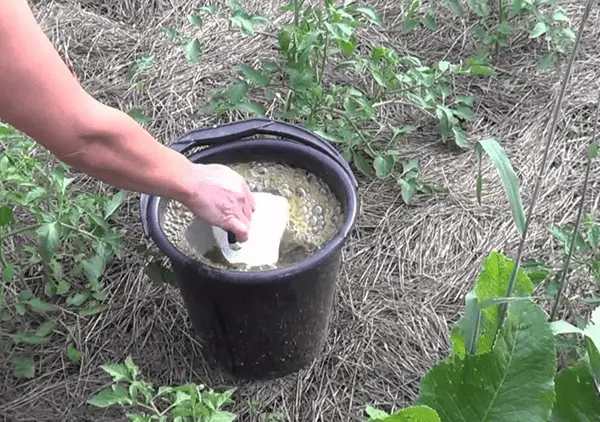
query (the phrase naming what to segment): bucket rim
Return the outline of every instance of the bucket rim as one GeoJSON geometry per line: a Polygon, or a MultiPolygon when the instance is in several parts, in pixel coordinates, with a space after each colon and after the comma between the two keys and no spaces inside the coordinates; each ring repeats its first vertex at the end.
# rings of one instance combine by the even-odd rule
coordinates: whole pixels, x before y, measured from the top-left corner
{"type": "Polygon", "coordinates": [[[342,186],[342,190],[347,197],[344,213],[344,222],[339,232],[309,257],[287,267],[258,271],[245,271],[216,268],[187,256],[170,242],[159,224],[159,204],[162,197],[155,195],[142,194],[140,198],[140,206],[145,208],[142,216],[148,229],[148,236],[154,241],[156,245],[171,261],[193,267],[199,276],[207,277],[221,282],[237,284],[270,284],[285,280],[289,278],[317,267],[343,246],[353,229],[358,215],[359,201],[356,180],[352,177],[331,157],[320,151],[290,139],[276,139],[260,138],[249,141],[242,139],[208,147],[193,153],[187,158],[194,163],[207,158],[210,163],[210,156],[227,151],[259,146],[276,149],[284,148],[289,152],[291,148],[295,154],[311,155],[322,163],[324,168],[331,169],[342,186]]]}

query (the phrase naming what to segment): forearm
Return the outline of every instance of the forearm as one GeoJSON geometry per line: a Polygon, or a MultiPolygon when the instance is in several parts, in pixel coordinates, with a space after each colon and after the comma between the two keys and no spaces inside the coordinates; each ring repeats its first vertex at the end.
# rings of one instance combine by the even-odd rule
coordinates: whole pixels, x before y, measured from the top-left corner
{"type": "Polygon", "coordinates": [[[126,114],[114,109],[99,104],[94,124],[75,136],[71,141],[74,151],[64,154],[57,151],[53,151],[60,160],[89,175],[96,177],[104,182],[122,189],[168,197],[185,203],[192,194],[189,168],[193,165],[189,160],[179,153],[157,142],[153,137],[126,114]]]}
{"type": "Polygon", "coordinates": [[[191,164],[185,157],[160,144],[126,114],[101,104],[88,95],[73,76],[37,23],[25,0],[0,1],[0,99],[0,118],[30,136],[65,162],[84,172],[123,189],[168,196],[181,202],[187,194],[186,180],[182,180],[182,169],[191,164]]]}

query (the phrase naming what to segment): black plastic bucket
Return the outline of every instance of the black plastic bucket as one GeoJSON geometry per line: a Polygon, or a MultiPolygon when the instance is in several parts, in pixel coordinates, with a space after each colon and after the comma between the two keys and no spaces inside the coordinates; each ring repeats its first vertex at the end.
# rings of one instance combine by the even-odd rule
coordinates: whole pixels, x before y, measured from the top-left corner
{"type": "Polygon", "coordinates": [[[171,148],[187,156],[192,162],[229,164],[252,161],[273,161],[290,164],[312,172],[326,181],[343,206],[345,219],[342,229],[335,237],[312,256],[290,267],[258,272],[225,271],[191,260],[169,242],[161,228],[159,210],[167,203],[159,197],[143,194],[140,199],[141,218],[144,229],[170,261],[193,326],[205,348],[206,357],[219,364],[236,377],[253,380],[278,378],[297,371],[310,364],[322,350],[327,336],[337,277],[341,261],[341,250],[353,227],[358,211],[357,184],[350,167],[333,146],[309,131],[294,125],[266,119],[251,119],[243,121],[191,131],[175,141],[171,148]],[[189,154],[185,154],[196,147],[208,147],[189,154]]]}

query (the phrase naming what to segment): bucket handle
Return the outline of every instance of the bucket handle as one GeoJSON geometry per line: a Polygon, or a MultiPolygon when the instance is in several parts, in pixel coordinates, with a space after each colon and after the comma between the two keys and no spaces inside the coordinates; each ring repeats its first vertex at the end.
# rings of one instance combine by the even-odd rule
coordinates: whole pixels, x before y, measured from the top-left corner
{"type": "MultiPolygon", "coordinates": [[[[184,134],[168,147],[182,154],[196,147],[208,146],[230,142],[257,135],[269,135],[283,137],[296,141],[320,151],[334,160],[345,170],[356,190],[359,186],[348,163],[343,157],[331,144],[302,127],[293,124],[262,118],[253,118],[221,125],[196,129],[184,134]]],[[[149,194],[141,194],[140,199],[140,211],[143,231],[147,237],[149,230],[147,219],[147,205],[150,198],[149,194]]]]}
{"type": "Polygon", "coordinates": [[[340,153],[328,142],[299,126],[293,124],[262,118],[255,118],[246,120],[234,122],[222,125],[197,129],[189,132],[176,140],[170,147],[183,154],[195,147],[225,143],[256,135],[272,135],[291,139],[318,150],[336,161],[346,172],[357,189],[357,184],[350,166],[340,153]]]}

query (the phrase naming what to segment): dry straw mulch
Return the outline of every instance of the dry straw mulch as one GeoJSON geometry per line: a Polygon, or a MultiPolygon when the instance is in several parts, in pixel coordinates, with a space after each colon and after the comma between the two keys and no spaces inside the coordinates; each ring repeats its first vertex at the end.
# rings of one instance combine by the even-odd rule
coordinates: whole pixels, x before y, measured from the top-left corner
{"type": "MultiPolygon", "coordinates": [[[[79,368],[65,361],[63,339],[48,345],[39,357],[38,378],[28,382],[15,382],[8,374],[0,385],[0,415],[8,421],[124,421],[121,412],[92,410],[83,402],[109,381],[98,365],[133,356],[148,379],[157,384],[200,382],[215,388],[238,387],[236,410],[243,421],[257,420],[246,401],[257,398],[263,409],[283,412],[285,421],[358,421],[367,403],[389,408],[408,405],[417,395],[420,376],[448,351],[448,332],[462,310],[464,293],[471,287],[483,257],[493,248],[512,255],[518,241],[505,196],[494,171],[486,161],[482,207],[475,199],[475,159],[471,153],[456,153],[441,145],[434,131],[426,130],[403,146],[408,156],[421,158],[427,181],[446,185],[448,194],[418,200],[410,207],[403,205],[396,187],[361,181],[362,212],[355,231],[346,248],[328,344],[321,358],[303,372],[269,383],[240,383],[220,377],[204,365],[199,344],[193,337],[178,291],[153,285],[143,274],[143,261],[133,250],[143,239],[133,194],[121,223],[129,229],[127,244],[130,254],[106,276],[111,308],[96,319],[66,320],[85,358],[79,368]]],[[[87,90],[103,102],[125,110],[138,106],[150,111],[150,131],[165,144],[177,134],[214,121],[194,119],[194,113],[209,97],[211,88],[225,84],[237,63],[253,64],[274,53],[272,40],[258,36],[250,39],[224,33],[226,22],[208,20],[200,35],[205,55],[198,65],[188,66],[180,50],[164,37],[160,25],[178,26],[199,2],[184,0],[127,0],[116,2],[93,0],[36,1],[34,7],[43,28],[87,90]],[[149,51],[156,55],[156,64],[144,74],[146,93],[136,92],[123,78],[134,61],[149,51]]],[[[502,141],[523,184],[522,193],[527,205],[540,161],[540,149],[562,72],[535,72],[534,63],[540,52],[524,37],[502,53],[496,64],[501,71],[497,78],[471,78],[455,88],[476,97],[478,118],[469,131],[475,141],[491,135],[502,141]]],[[[561,116],[560,128],[551,150],[551,164],[531,231],[526,256],[559,260],[546,225],[573,220],[580,189],[599,82],[598,9],[592,14],[561,116]]],[[[384,41],[424,59],[465,58],[472,47],[465,36],[469,25],[449,20],[430,36],[403,35],[397,30],[404,2],[381,0],[376,5],[390,25],[385,31],[369,31],[361,35],[368,44],[384,41]]],[[[280,2],[251,0],[245,3],[277,21],[280,2]]],[[[597,207],[600,172],[593,170],[587,211],[597,207]]],[[[0,373],[9,373],[11,349],[4,339],[0,346],[0,373]]],[[[578,26],[583,1],[564,4],[578,26]]],[[[408,109],[387,109],[390,119],[410,119],[408,109]]],[[[100,189],[97,182],[88,181],[90,189],[100,189]]]]}

